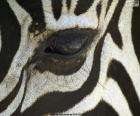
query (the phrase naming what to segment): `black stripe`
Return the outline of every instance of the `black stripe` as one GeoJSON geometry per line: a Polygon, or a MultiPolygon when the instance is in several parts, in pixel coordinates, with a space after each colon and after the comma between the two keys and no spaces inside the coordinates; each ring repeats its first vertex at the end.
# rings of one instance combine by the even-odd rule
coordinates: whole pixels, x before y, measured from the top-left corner
{"type": "Polygon", "coordinates": [[[31,32],[35,32],[37,29],[40,33],[41,32],[45,30],[45,23],[44,19],[45,21],[43,10],[42,4],[41,0],[15,0],[29,13],[33,20],[32,24],[29,30],[31,32]]]}
{"type": "Polygon", "coordinates": [[[99,101],[101,102],[96,106],[96,108],[90,111],[83,114],[83,116],[120,116],[118,114],[110,105],[103,101],[99,101]]]}
{"type": "Polygon", "coordinates": [[[128,102],[129,106],[131,110],[134,115],[135,116],[139,116],[140,112],[140,103],[136,92],[134,87],[128,74],[125,69],[122,65],[122,64],[115,60],[112,60],[112,61],[109,67],[107,75],[115,80],[116,80],[120,87],[122,91],[128,102]]]}
{"type": "Polygon", "coordinates": [[[97,12],[98,20],[100,18],[101,10],[101,1],[97,6],[96,8],[97,12]]]}
{"type": "Polygon", "coordinates": [[[108,3],[106,11],[106,15],[110,7],[113,0],[109,0],[108,3]]]}
{"type": "Polygon", "coordinates": [[[134,10],[132,22],[132,37],[133,43],[137,57],[139,61],[140,64],[140,34],[139,32],[140,28],[139,30],[140,26],[140,14],[139,16],[140,12],[140,7],[135,7],[134,10]]]}
{"type": "Polygon", "coordinates": [[[66,2],[68,10],[70,9],[71,5],[71,0],[67,0],[66,2]]]}
{"type": "Polygon", "coordinates": [[[20,26],[16,18],[16,17],[13,12],[10,8],[8,4],[5,0],[0,0],[0,23],[1,31],[2,47],[0,53],[0,83],[2,82],[8,71],[14,56],[15,56],[16,53],[19,47],[20,39],[20,35],[21,37],[20,32],[20,26]]]}
{"type": "Polygon", "coordinates": [[[104,38],[102,38],[97,45],[95,51],[94,55],[93,66],[91,70],[89,78],[87,80],[80,89],[77,90],[72,92],[64,92],[66,93],[56,92],[50,93],[41,97],[29,108],[24,112],[23,112],[22,116],[30,116],[28,115],[39,116],[44,114],[51,113],[62,112],[70,108],[80,101],[88,94],[92,92],[97,83],[99,77],[100,67],[100,62],[101,52],[104,40],[104,38]]]}
{"type": "Polygon", "coordinates": [[[79,0],[77,4],[76,8],[74,12],[77,16],[78,15],[85,13],[92,5],[94,1],[95,0],[79,0]]]}
{"type": "Polygon", "coordinates": [[[52,0],[52,8],[55,19],[58,20],[60,18],[62,10],[62,0],[52,0]]]}
{"type": "Polygon", "coordinates": [[[123,44],[122,39],[122,37],[118,28],[118,24],[122,9],[126,1],[127,0],[120,0],[119,3],[118,3],[113,15],[111,21],[110,21],[108,26],[105,32],[104,37],[105,37],[108,32],[111,34],[113,41],[117,44],[119,48],[122,48],[123,44]]]}
{"type": "Polygon", "coordinates": [[[118,28],[118,24],[119,20],[122,10],[122,9],[124,5],[126,0],[119,0],[119,2],[116,8],[112,18],[110,22],[107,30],[110,32],[114,42],[118,45],[119,48],[122,48],[123,44],[122,39],[122,37],[118,28]]]}

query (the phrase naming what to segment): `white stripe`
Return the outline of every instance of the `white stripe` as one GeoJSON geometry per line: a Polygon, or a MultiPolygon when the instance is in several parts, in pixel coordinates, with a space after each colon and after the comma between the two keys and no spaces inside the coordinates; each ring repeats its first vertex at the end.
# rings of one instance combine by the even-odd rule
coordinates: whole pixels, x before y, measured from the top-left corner
{"type": "Polygon", "coordinates": [[[115,111],[117,111],[120,116],[132,116],[132,114],[130,110],[127,102],[125,97],[121,91],[121,90],[117,83],[112,79],[108,79],[108,80],[104,87],[104,91],[103,100],[104,100],[112,106],[115,111]]]}
{"type": "Polygon", "coordinates": [[[23,25],[25,21],[26,17],[30,17],[30,15],[15,1],[17,0],[7,0],[7,2],[8,2],[10,7],[13,11],[16,16],[18,21],[19,21],[20,25],[23,25]]]}

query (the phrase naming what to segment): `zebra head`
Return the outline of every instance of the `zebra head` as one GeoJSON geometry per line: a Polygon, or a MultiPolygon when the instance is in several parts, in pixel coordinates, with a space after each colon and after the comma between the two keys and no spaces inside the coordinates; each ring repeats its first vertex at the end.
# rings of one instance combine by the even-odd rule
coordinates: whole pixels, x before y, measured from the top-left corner
{"type": "MultiPolygon", "coordinates": [[[[102,85],[106,83],[108,79],[107,77],[114,74],[114,68],[108,69],[109,65],[113,67],[115,63],[117,67],[121,67],[120,74],[121,76],[123,68],[115,62],[111,63],[112,59],[115,59],[123,63],[127,67],[127,53],[132,53],[133,61],[131,65],[135,64],[138,66],[136,59],[133,53],[134,50],[127,51],[127,47],[131,47],[131,34],[127,34],[131,28],[132,6],[127,7],[126,0],[39,0],[6,0],[1,0],[2,5],[0,4],[0,14],[3,18],[0,19],[0,40],[0,63],[3,70],[0,70],[1,77],[0,80],[1,84],[0,89],[1,94],[0,100],[4,101],[0,104],[0,111],[4,111],[3,115],[7,116],[11,114],[21,116],[19,115],[27,116],[31,115],[38,116],[46,114],[51,114],[61,112],[73,112],[73,111],[81,113],[81,114],[90,110],[98,104],[102,99],[107,101],[103,93],[103,89],[102,85]],[[88,104],[91,100],[86,98],[91,95],[92,99],[96,99],[93,104],[88,104]],[[126,26],[122,26],[126,21],[128,29],[125,30],[126,26]],[[125,20],[129,17],[131,18],[127,21],[125,20]],[[82,105],[85,103],[87,108],[82,105]],[[126,40],[127,44],[124,44],[126,40]]],[[[137,66],[134,71],[140,73],[139,72],[137,66]]],[[[131,74],[132,70],[126,68],[131,74]]],[[[117,112],[122,112],[117,108],[117,112]]],[[[128,59],[132,59],[130,55],[128,59]]],[[[139,74],[132,75],[134,76],[139,74]]],[[[123,84],[118,86],[122,86],[123,84]]]]}
{"type": "MultiPolygon", "coordinates": [[[[75,91],[79,89],[87,80],[92,74],[90,73],[97,73],[97,76],[93,80],[95,84],[93,82],[93,87],[96,85],[99,73],[91,70],[97,69],[99,71],[100,59],[102,45],[98,45],[99,47],[95,54],[100,56],[94,59],[95,49],[100,38],[99,34],[101,33],[99,23],[100,11],[97,12],[97,9],[100,10],[101,1],[97,0],[98,1],[89,0],[85,6],[85,1],[80,0],[78,1],[74,0],[70,1],[56,1],[54,0],[50,1],[42,0],[42,6],[40,11],[37,16],[32,11],[30,15],[32,19],[28,29],[29,39],[36,42],[36,47],[34,44],[33,53],[27,62],[24,69],[29,79],[28,84],[28,91],[25,98],[26,106],[23,105],[23,109],[32,103],[32,102],[45,93],[47,95],[53,92],[68,92],[75,91]],[[32,96],[28,95],[31,91],[36,94],[32,96]],[[93,64],[93,59],[95,63],[93,64]]],[[[32,8],[39,11],[36,5],[32,4],[32,8]]],[[[61,94],[59,99],[64,96],[61,94]]],[[[18,2],[22,5],[22,2],[18,2]]],[[[79,101],[84,95],[80,99],[76,100],[79,101]]]]}

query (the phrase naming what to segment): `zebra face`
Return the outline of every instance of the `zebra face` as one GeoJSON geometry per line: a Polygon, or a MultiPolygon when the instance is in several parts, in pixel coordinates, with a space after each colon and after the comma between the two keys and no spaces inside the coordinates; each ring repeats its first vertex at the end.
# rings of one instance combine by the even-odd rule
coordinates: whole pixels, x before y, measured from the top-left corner
{"type": "Polygon", "coordinates": [[[131,22],[133,10],[133,5],[129,5],[135,0],[130,1],[128,0],[0,0],[0,115],[7,116],[34,116],[51,115],[57,113],[68,115],[103,115],[138,116],[139,114],[140,83],[139,78],[140,72],[139,65],[134,48],[136,43],[131,42],[133,39],[131,31],[131,22]]]}
{"type": "MultiPolygon", "coordinates": [[[[98,32],[99,34],[99,29],[98,25],[99,21],[97,11],[96,9],[99,3],[99,0],[93,2],[92,0],[84,7],[84,2],[72,0],[69,9],[65,1],[59,3],[55,1],[42,0],[42,11],[36,4],[32,6],[26,6],[23,2],[17,1],[30,15],[30,16],[25,13],[25,17],[27,17],[23,20],[22,27],[22,32],[21,37],[24,44],[21,44],[21,49],[19,57],[24,55],[24,62],[26,58],[27,59],[26,63],[23,69],[24,71],[24,76],[28,78],[28,90],[27,88],[25,99],[22,107],[22,111],[23,111],[32,104],[34,103],[37,98],[41,96],[45,93],[47,94],[54,91],[62,91],[60,92],[68,91],[72,91],[80,88],[90,75],[92,69],[93,59],[97,38],[98,32]],[[29,94],[32,93],[32,95],[29,94]]],[[[17,19],[22,23],[21,19],[17,19]]],[[[22,10],[22,15],[24,14],[22,10]]]]}

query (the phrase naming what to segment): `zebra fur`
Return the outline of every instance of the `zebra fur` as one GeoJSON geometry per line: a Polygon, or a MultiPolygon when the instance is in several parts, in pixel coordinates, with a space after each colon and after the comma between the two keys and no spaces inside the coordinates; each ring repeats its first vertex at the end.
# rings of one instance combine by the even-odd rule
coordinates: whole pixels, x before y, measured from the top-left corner
{"type": "MultiPolygon", "coordinates": [[[[1,113],[0,116],[11,116],[9,115],[18,116],[28,116],[32,115],[36,116],[45,115],[95,115],[100,115],[138,116],[140,113],[139,109],[140,107],[140,67],[138,59],[136,55],[132,39],[132,34],[131,30],[132,26],[132,21],[133,5],[129,4],[129,0],[88,0],[86,4],[83,0],[56,0],[48,1],[50,0],[35,1],[29,0],[27,3],[21,0],[1,0],[0,5],[0,9],[5,9],[5,15],[0,11],[0,16],[4,16],[0,20],[1,43],[0,60],[0,64],[4,63],[6,56],[6,46],[3,45],[3,41],[7,41],[9,45],[13,47],[8,49],[15,52],[9,56],[9,64],[4,65],[2,68],[7,65],[5,70],[0,69],[2,71],[0,81],[0,109],[1,113]],[[33,68],[35,64],[28,65],[28,64],[35,52],[35,49],[39,46],[39,42],[42,41],[44,36],[48,36],[53,33],[62,30],[75,27],[82,28],[91,28],[95,30],[98,29],[98,33],[88,52],[87,59],[81,68],[74,74],[67,76],[59,76],[47,71],[42,74],[33,68]],[[97,11],[97,5],[101,5],[99,13],[97,11]],[[34,14],[34,9],[39,17],[34,14]],[[6,31],[11,34],[6,36],[6,31]],[[8,18],[6,24],[4,18],[8,18]],[[1,51],[5,48],[4,52],[1,51]],[[13,35],[9,32],[13,32],[13,35]],[[83,7],[83,3],[85,3],[83,7]]],[[[132,4],[135,0],[131,0],[132,4]]]]}

